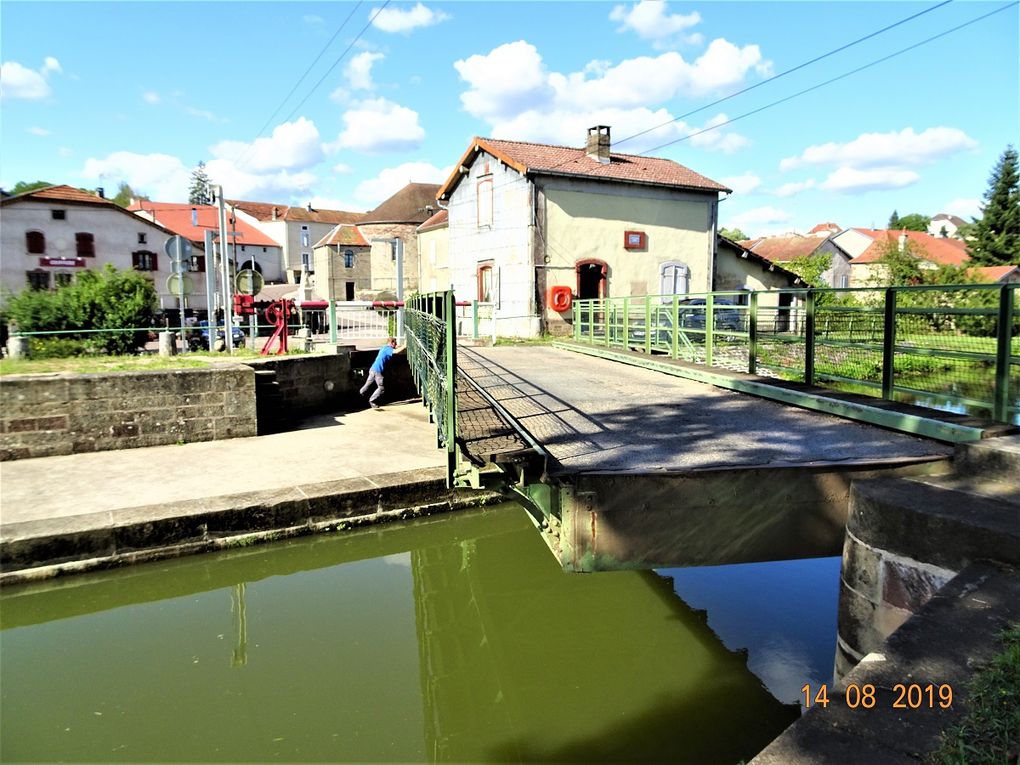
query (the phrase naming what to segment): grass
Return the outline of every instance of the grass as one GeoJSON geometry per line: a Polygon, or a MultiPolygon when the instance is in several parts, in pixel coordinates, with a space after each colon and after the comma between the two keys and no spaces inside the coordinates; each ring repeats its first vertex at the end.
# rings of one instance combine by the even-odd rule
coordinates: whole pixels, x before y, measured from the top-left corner
{"type": "MultiPolygon", "coordinates": [[[[233,356],[223,353],[196,352],[170,357],[164,357],[154,354],[111,356],[84,356],[64,358],[27,359],[23,358],[14,359],[7,357],[0,360],[0,376],[49,373],[68,373],[73,374],[115,372],[126,372],[194,368],[200,368],[233,360],[248,360],[262,358],[257,352],[246,349],[235,349],[233,356]]],[[[293,350],[288,355],[304,354],[303,350],[293,350]]]]}
{"type": "Polygon", "coordinates": [[[992,660],[988,667],[976,674],[968,686],[966,695],[968,710],[961,723],[942,733],[942,745],[927,760],[933,765],[997,765],[1014,764],[1020,761],[1020,625],[1014,625],[1002,634],[1003,651],[992,660]]]}

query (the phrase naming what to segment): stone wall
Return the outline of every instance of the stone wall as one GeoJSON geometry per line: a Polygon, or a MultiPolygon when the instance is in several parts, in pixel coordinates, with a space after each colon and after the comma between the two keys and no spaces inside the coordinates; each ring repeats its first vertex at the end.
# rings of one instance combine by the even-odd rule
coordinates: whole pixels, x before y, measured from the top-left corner
{"type": "Polygon", "coordinates": [[[318,354],[309,356],[279,357],[245,363],[256,370],[274,372],[284,416],[290,420],[321,412],[344,408],[350,405],[361,384],[352,372],[350,348],[339,348],[336,354],[318,354]]]}
{"type": "Polygon", "coordinates": [[[0,460],[16,459],[211,440],[256,435],[256,418],[254,372],[250,367],[241,365],[212,368],[126,373],[25,375],[5,378],[0,386],[0,460]]]}

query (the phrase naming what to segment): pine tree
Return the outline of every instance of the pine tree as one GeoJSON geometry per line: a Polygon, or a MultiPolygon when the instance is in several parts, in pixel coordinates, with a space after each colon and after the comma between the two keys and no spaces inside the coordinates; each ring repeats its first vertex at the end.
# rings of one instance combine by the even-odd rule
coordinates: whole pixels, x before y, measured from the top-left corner
{"type": "Polygon", "coordinates": [[[900,227],[900,219],[896,210],[894,210],[891,215],[888,222],[887,229],[892,230],[898,230],[900,227]]]}
{"type": "Polygon", "coordinates": [[[968,251],[974,261],[987,265],[1020,264],[1020,177],[1018,173],[1018,153],[1010,144],[1000,158],[990,177],[982,208],[982,218],[973,220],[973,239],[968,242],[968,251]]]}
{"type": "Polygon", "coordinates": [[[195,205],[203,205],[211,203],[212,195],[209,178],[205,171],[205,162],[201,160],[191,174],[191,185],[189,189],[189,194],[188,203],[195,205]]]}

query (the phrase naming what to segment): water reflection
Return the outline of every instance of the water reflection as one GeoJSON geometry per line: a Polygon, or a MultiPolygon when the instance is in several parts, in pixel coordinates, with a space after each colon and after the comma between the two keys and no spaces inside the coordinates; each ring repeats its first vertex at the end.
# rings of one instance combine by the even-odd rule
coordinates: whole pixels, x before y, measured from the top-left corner
{"type": "Polygon", "coordinates": [[[672,582],[649,571],[571,576],[560,571],[521,509],[503,508],[330,538],[315,538],[68,579],[42,587],[13,589],[0,600],[3,739],[0,760],[92,760],[545,762],[654,761],[732,763],[749,758],[798,715],[797,708],[777,701],[747,667],[744,654],[726,649],[704,618],[675,596],[672,582]]]}

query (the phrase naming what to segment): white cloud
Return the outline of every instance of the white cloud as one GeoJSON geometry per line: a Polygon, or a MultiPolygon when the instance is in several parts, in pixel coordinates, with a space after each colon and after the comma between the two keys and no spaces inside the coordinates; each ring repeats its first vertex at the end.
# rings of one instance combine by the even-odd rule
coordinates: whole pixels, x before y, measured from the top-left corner
{"type": "Polygon", "coordinates": [[[220,117],[210,111],[201,109],[191,106],[185,106],[184,109],[188,115],[201,118],[217,124],[224,124],[229,121],[225,118],[220,117]]]}
{"type": "Polygon", "coordinates": [[[385,58],[384,54],[369,51],[365,51],[354,56],[346,66],[344,72],[346,78],[351,89],[358,90],[374,90],[374,85],[371,75],[371,70],[374,63],[385,58]]]}
{"type": "Polygon", "coordinates": [[[739,228],[751,237],[760,235],[760,233],[751,234],[752,230],[759,233],[763,227],[770,227],[774,230],[778,226],[785,224],[793,219],[793,215],[787,211],[770,206],[762,206],[728,217],[723,225],[727,228],[739,228]]]}
{"type": "Polygon", "coordinates": [[[408,34],[416,28],[434,25],[449,18],[449,15],[441,11],[433,11],[419,2],[413,7],[407,10],[392,8],[384,8],[377,13],[377,9],[372,9],[370,17],[374,17],[371,25],[384,32],[408,34]]]}
{"type": "Polygon", "coordinates": [[[815,187],[816,183],[814,179],[809,179],[802,182],[789,182],[778,187],[773,192],[776,196],[783,197],[788,197],[793,196],[801,192],[815,187]]]}
{"type": "Polygon", "coordinates": [[[52,72],[62,72],[61,66],[55,58],[47,57],[42,67],[38,71],[30,69],[17,62],[5,62],[0,65],[0,98],[16,98],[30,100],[38,100],[46,98],[53,92],[46,78],[52,72]]]}
{"type": "Polygon", "coordinates": [[[419,114],[413,110],[382,98],[357,101],[342,117],[346,127],[335,143],[329,146],[329,150],[348,149],[369,153],[378,153],[413,150],[419,147],[424,139],[425,132],[418,122],[419,114]]]}
{"type": "Polygon", "coordinates": [[[74,153],[73,150],[67,147],[59,147],[58,150],[58,156],[65,158],[71,157],[74,153]]]}
{"type": "Polygon", "coordinates": [[[752,192],[760,186],[762,182],[760,177],[750,171],[739,176],[724,177],[719,182],[730,188],[737,194],[748,194],[752,192]]]}
{"type": "Polygon", "coordinates": [[[420,161],[404,163],[395,167],[384,169],[374,178],[361,182],[355,189],[355,198],[369,208],[373,208],[411,182],[426,183],[444,183],[453,167],[439,168],[429,163],[420,161]]]}
{"type": "Polygon", "coordinates": [[[343,163],[337,163],[332,169],[334,173],[343,175],[350,174],[354,171],[350,165],[343,163]]]}
{"type": "Polygon", "coordinates": [[[292,171],[305,169],[320,162],[324,155],[319,133],[314,122],[300,116],[296,121],[281,124],[274,129],[270,137],[260,138],[253,143],[234,141],[222,141],[210,147],[209,151],[213,157],[233,163],[242,162],[244,168],[254,172],[292,171]]]}
{"type": "Polygon", "coordinates": [[[349,90],[343,87],[338,87],[329,94],[329,99],[334,102],[342,105],[348,103],[351,97],[351,94],[349,90]]]}
{"type": "Polygon", "coordinates": [[[850,167],[841,167],[829,175],[819,188],[830,191],[847,192],[856,192],[873,190],[902,188],[917,182],[920,178],[919,174],[911,170],[893,168],[862,170],[850,167]]]}
{"type": "MultiPolygon", "coordinates": [[[[628,8],[626,5],[616,5],[610,13],[609,19],[621,23],[620,32],[632,30],[642,38],[652,40],[657,46],[666,45],[668,39],[679,35],[685,30],[698,24],[702,19],[696,11],[686,15],[678,14],[667,14],[666,4],[660,0],[641,0],[628,8]]],[[[684,42],[698,43],[701,39],[701,35],[695,34],[681,37],[684,42]]]]}
{"type": "Polygon", "coordinates": [[[142,95],[142,99],[147,103],[153,105],[161,103],[161,97],[157,92],[153,91],[145,91],[142,95]]]}
{"type": "Polygon", "coordinates": [[[85,179],[93,179],[110,183],[123,181],[137,191],[159,201],[185,201],[190,180],[190,169],[184,165],[179,158],[164,154],[153,154],[143,155],[131,152],[122,151],[113,153],[102,159],[91,158],[87,159],[81,174],[85,179]]]}
{"type": "MultiPolygon", "coordinates": [[[[756,46],[737,47],[719,38],[693,63],[689,63],[676,51],[654,57],[647,56],[626,60],[614,66],[604,61],[590,61],[583,71],[570,73],[548,72],[536,47],[523,40],[504,44],[483,55],[477,54],[453,64],[468,88],[460,97],[466,112],[489,123],[493,136],[579,145],[586,127],[596,124],[611,124],[617,137],[627,136],[673,119],[671,113],[654,105],[674,99],[678,95],[695,96],[741,83],[750,71],[766,65],[756,46]]],[[[714,130],[690,139],[694,146],[729,152],[735,151],[748,143],[741,135],[714,130]]],[[[673,123],[627,146],[627,152],[636,152],[697,131],[684,123],[673,123]]],[[[725,120],[725,115],[719,115],[708,123],[709,127],[725,120]]]]}
{"type": "Polygon", "coordinates": [[[286,169],[268,172],[256,173],[243,168],[238,168],[232,161],[225,159],[214,159],[207,162],[205,169],[211,181],[224,187],[225,194],[231,197],[277,199],[287,199],[295,195],[305,194],[318,183],[318,179],[313,173],[306,171],[292,172],[286,169]]]}
{"type": "Polygon", "coordinates": [[[982,212],[982,200],[975,198],[958,198],[950,201],[943,205],[938,211],[956,215],[967,220],[980,217],[982,212]]]}
{"type": "Polygon", "coordinates": [[[27,128],[27,132],[33,135],[41,137],[45,137],[51,135],[51,131],[47,129],[40,127],[34,127],[36,126],[27,128]]]}
{"type": "Polygon", "coordinates": [[[931,162],[978,146],[977,142],[959,129],[939,126],[927,129],[918,134],[912,128],[886,133],[866,133],[847,143],[832,142],[808,147],[799,157],[784,158],[780,164],[780,170],[785,171],[808,165],[836,164],[852,168],[883,167],[903,167],[931,162]]]}

